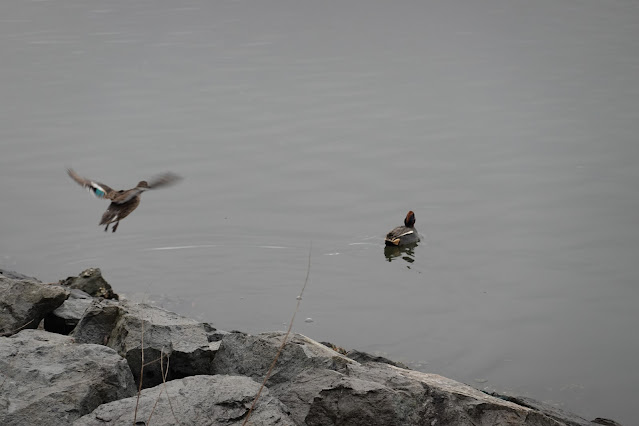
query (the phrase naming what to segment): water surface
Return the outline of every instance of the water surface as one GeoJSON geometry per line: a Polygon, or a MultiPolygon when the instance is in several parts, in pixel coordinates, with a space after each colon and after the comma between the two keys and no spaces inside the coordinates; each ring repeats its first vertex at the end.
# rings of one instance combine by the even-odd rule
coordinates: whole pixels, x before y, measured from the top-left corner
{"type": "Polygon", "coordinates": [[[0,266],[53,282],[97,265],[117,292],[211,322],[219,328],[258,332],[286,328],[304,279],[311,241],[311,277],[294,330],[345,347],[374,352],[486,389],[509,391],[558,404],[588,418],[601,416],[632,424],[638,353],[639,153],[639,9],[633,1],[549,1],[310,2],[65,0],[61,1],[8,1],[0,3],[0,197],[0,266]],[[65,175],[64,167],[122,189],[167,169],[185,176],[179,186],[146,193],[139,209],[120,224],[117,234],[105,233],[96,225],[107,203],[91,198],[65,175]],[[408,209],[415,210],[422,242],[410,252],[387,258],[381,240],[387,231],[400,224],[408,209]]]}

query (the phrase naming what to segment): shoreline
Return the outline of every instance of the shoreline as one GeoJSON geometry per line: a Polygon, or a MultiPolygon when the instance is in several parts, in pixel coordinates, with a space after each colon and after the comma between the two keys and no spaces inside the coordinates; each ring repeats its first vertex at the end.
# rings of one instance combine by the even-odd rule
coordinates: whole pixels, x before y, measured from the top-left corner
{"type": "Polygon", "coordinates": [[[403,364],[355,350],[348,351],[328,343],[321,343],[301,334],[292,333],[280,352],[285,333],[270,332],[253,335],[237,331],[218,330],[214,326],[149,305],[121,300],[102,276],[99,268],[90,268],[73,277],[49,285],[15,272],[0,270],[0,354],[0,423],[8,425],[31,424],[72,424],[77,425],[132,424],[133,420],[147,419],[144,424],[243,424],[250,415],[250,424],[305,425],[506,425],[545,426],[620,425],[612,420],[600,418],[589,420],[529,398],[485,392],[439,375],[411,370],[403,364]],[[255,396],[266,376],[268,380],[252,411],[255,396]],[[272,374],[268,375],[269,367],[278,356],[272,374]]]}

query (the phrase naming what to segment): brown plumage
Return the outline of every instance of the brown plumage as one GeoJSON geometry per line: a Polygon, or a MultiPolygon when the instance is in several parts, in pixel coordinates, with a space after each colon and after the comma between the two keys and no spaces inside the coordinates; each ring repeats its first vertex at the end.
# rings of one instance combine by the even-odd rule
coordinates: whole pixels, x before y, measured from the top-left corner
{"type": "Polygon", "coordinates": [[[404,226],[399,226],[390,231],[386,236],[385,243],[388,246],[399,246],[416,243],[420,240],[418,230],[414,227],[415,221],[415,216],[413,211],[409,211],[404,220],[404,226]]]}
{"type": "Polygon", "coordinates": [[[107,231],[110,224],[113,223],[112,233],[116,231],[120,221],[126,217],[136,209],[140,203],[141,195],[146,190],[159,188],[173,184],[181,178],[173,173],[164,173],[148,181],[140,181],[135,188],[124,190],[114,190],[108,186],[99,182],[84,178],[71,169],[67,169],[69,176],[76,182],[87,189],[97,197],[111,200],[111,203],[102,217],[99,225],[106,225],[105,232],[107,231]]]}

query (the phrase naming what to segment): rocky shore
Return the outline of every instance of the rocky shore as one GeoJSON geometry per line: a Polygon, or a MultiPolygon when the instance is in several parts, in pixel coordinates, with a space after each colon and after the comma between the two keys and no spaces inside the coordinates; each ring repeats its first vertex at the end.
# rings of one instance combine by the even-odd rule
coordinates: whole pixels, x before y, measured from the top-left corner
{"type": "MultiPolygon", "coordinates": [[[[57,283],[47,284],[18,273],[0,270],[0,425],[243,425],[256,395],[282,343],[284,333],[276,332],[253,335],[235,331],[229,332],[152,306],[120,300],[96,267],[57,283]]],[[[501,425],[552,426],[619,425],[613,421],[599,418],[590,421],[530,399],[486,393],[438,375],[411,370],[389,360],[356,351],[346,351],[296,333],[289,337],[247,423],[253,425],[348,425],[352,426],[457,425],[501,425]]]]}

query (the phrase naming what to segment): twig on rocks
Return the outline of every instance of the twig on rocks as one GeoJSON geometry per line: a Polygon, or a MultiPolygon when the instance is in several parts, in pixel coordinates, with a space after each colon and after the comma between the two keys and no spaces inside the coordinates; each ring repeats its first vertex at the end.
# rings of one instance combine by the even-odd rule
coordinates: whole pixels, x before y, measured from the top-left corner
{"type": "Polygon", "coordinates": [[[137,415],[139,403],[142,387],[143,382],[144,360],[144,322],[145,321],[141,320],[141,362],[139,382],[139,386],[138,390],[136,403],[134,417],[133,421],[133,425],[136,425],[137,415]]]}
{"type": "Polygon", "coordinates": [[[170,358],[167,354],[167,368],[165,373],[163,362],[164,356],[163,350],[162,348],[160,360],[162,376],[163,384],[163,388],[160,392],[157,397],[146,424],[150,426],[151,419],[155,409],[161,396],[162,392],[165,392],[168,400],[171,411],[176,422],[176,424],[181,425],[181,424],[174,412],[168,390],[166,387],[166,378],[168,374],[170,362],[170,358]]]}
{"type": "Polygon", "coordinates": [[[161,367],[162,371],[163,385],[171,411],[175,420],[178,425],[181,425],[174,411],[171,401],[171,399],[166,386],[166,378],[168,374],[169,365],[170,361],[170,359],[167,355],[167,370],[164,374],[163,363],[161,358],[161,367]]]}
{"type": "Polygon", "coordinates": [[[6,332],[0,333],[0,337],[7,337],[17,333],[18,332],[25,328],[35,320],[36,319],[33,319],[31,320],[22,326],[14,330],[6,332]]]}
{"type": "MultiPolygon", "coordinates": [[[[165,389],[161,389],[156,398],[153,408],[152,408],[148,419],[147,420],[146,424],[149,425],[155,409],[161,395],[164,390],[165,389]]],[[[164,380],[163,362],[162,364],[163,356],[163,349],[162,347],[160,359],[162,374],[164,380]]]]}
{"type": "Polygon", "coordinates": [[[309,248],[308,263],[306,277],[301,291],[297,299],[297,303],[286,333],[271,365],[258,391],[246,416],[242,424],[244,426],[247,424],[266,383],[270,377],[278,359],[286,343],[294,322],[295,318],[300,306],[304,291],[307,285],[310,273],[311,262],[312,242],[309,248]]]}
{"type": "Polygon", "coordinates": [[[161,362],[161,357],[147,362],[142,365],[145,367],[146,367],[153,364],[160,362],[161,362]]]}

